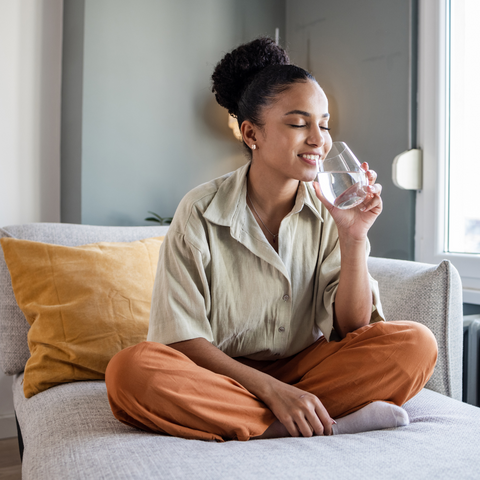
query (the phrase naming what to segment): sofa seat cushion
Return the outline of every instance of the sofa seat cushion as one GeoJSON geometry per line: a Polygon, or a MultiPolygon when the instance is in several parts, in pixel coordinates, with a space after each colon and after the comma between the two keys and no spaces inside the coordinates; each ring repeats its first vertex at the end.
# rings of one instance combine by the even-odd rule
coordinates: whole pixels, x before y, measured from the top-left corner
{"type": "Polygon", "coordinates": [[[454,478],[477,478],[480,474],[480,444],[478,435],[480,431],[480,409],[425,389],[405,405],[412,423],[402,428],[333,437],[290,438],[243,442],[233,441],[222,443],[187,440],[148,433],[123,425],[114,418],[109,407],[104,381],[80,382],[56,386],[29,399],[24,398],[20,374],[14,381],[14,404],[26,445],[22,467],[23,479],[48,480],[55,478],[84,479],[148,479],[171,478],[220,479],[274,479],[313,478],[357,479],[454,478]]]}

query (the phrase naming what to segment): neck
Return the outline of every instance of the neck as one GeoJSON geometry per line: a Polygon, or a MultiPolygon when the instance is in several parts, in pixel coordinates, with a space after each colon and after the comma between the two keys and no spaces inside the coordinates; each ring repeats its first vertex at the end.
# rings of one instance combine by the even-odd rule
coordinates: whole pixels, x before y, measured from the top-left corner
{"type": "Polygon", "coordinates": [[[253,163],[250,167],[247,179],[247,188],[251,199],[260,213],[265,215],[266,219],[279,226],[281,221],[293,208],[299,184],[299,181],[290,179],[284,180],[277,178],[265,174],[253,163]]]}
{"type": "Polygon", "coordinates": [[[261,169],[257,168],[252,163],[247,179],[247,197],[249,206],[265,236],[272,246],[278,251],[278,247],[277,238],[281,223],[283,219],[293,208],[299,183],[298,180],[279,181],[276,175],[271,175],[262,174],[261,169]]]}

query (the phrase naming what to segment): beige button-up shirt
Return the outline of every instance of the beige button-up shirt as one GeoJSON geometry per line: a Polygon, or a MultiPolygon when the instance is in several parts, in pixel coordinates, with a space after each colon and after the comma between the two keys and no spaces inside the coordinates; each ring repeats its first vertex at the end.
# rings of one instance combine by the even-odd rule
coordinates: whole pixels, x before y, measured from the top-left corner
{"type": "MultiPolygon", "coordinates": [[[[269,244],[246,203],[246,177],[250,163],[236,171],[195,188],[184,197],[179,206],[161,248],[152,301],[148,340],[166,344],[203,337],[231,357],[245,356],[258,360],[271,360],[287,357],[297,353],[314,343],[323,334],[329,341],[333,330],[333,306],[340,273],[340,251],[336,226],[329,213],[317,198],[311,184],[300,183],[294,208],[281,222],[278,239],[278,254],[269,244]]],[[[371,322],[383,319],[377,282],[370,278],[374,305],[371,322]]]]}

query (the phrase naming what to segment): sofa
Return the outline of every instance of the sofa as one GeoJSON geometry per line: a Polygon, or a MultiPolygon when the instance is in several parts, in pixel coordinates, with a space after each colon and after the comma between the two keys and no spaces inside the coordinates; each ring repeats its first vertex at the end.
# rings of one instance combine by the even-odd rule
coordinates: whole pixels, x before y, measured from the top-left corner
{"type": "MultiPolygon", "coordinates": [[[[411,422],[405,427],[356,434],[325,437],[268,439],[245,442],[229,441],[223,443],[189,440],[145,432],[122,424],[113,417],[109,405],[104,381],[100,379],[78,381],[56,385],[26,399],[23,388],[24,369],[30,354],[27,339],[30,326],[17,304],[12,288],[11,277],[0,248],[0,364],[6,375],[14,375],[13,392],[22,456],[22,478],[35,480],[72,479],[280,479],[313,478],[350,479],[457,479],[480,478],[480,408],[461,402],[462,388],[462,290],[458,273],[448,260],[436,265],[371,257],[369,261],[370,272],[378,282],[386,320],[410,320],[422,323],[431,329],[438,341],[439,355],[435,371],[424,389],[404,405],[411,422]]],[[[11,226],[0,229],[0,236],[68,246],[84,245],[102,241],[127,242],[164,235],[168,227],[109,227],[48,223],[11,226]]]]}

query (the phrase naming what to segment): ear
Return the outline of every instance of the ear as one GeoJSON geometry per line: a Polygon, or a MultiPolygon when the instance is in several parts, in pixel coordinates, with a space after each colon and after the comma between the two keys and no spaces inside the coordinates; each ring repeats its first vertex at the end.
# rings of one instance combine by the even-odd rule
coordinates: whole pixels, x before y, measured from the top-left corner
{"type": "Polygon", "coordinates": [[[253,144],[255,144],[257,140],[256,137],[256,129],[255,125],[251,122],[247,120],[246,120],[242,123],[241,128],[241,132],[244,142],[251,148],[253,144]]]}

